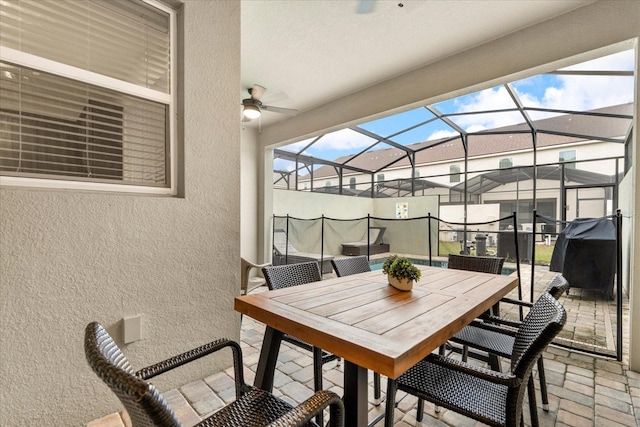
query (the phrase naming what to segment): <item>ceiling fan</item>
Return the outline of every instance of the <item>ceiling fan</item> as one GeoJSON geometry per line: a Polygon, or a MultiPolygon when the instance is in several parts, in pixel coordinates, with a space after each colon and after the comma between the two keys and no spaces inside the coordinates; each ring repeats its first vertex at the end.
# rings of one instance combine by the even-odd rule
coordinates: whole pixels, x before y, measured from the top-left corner
{"type": "Polygon", "coordinates": [[[250,88],[248,90],[250,97],[242,100],[243,110],[243,120],[252,120],[260,117],[263,110],[278,113],[290,115],[296,115],[298,111],[294,109],[284,108],[266,105],[263,104],[260,100],[267,89],[257,84],[255,84],[250,88]]]}

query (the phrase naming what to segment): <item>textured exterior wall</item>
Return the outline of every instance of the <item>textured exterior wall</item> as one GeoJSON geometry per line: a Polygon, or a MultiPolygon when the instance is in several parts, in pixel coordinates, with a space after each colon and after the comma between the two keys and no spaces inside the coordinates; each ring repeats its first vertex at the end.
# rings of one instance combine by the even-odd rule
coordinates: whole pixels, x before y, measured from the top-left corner
{"type": "Polygon", "coordinates": [[[264,259],[258,249],[258,232],[259,220],[258,211],[259,207],[258,203],[260,160],[259,146],[257,142],[257,130],[247,127],[243,127],[241,134],[241,205],[241,256],[248,260],[261,263],[264,259]]]}
{"type": "MultiPolygon", "coordinates": [[[[90,370],[83,354],[84,325],[93,320],[101,321],[120,340],[122,316],[142,314],[143,339],[123,347],[133,366],[141,367],[222,336],[239,339],[239,316],[233,312],[233,299],[239,287],[240,130],[237,105],[240,82],[240,2],[204,2],[187,0],[182,8],[184,23],[184,109],[183,113],[184,197],[178,198],[0,188],[0,286],[1,296],[0,325],[0,426],[37,425],[79,425],[122,408],[114,396],[90,370]]],[[[181,384],[227,366],[230,360],[219,360],[184,369],[154,383],[163,389],[181,384]]]]}

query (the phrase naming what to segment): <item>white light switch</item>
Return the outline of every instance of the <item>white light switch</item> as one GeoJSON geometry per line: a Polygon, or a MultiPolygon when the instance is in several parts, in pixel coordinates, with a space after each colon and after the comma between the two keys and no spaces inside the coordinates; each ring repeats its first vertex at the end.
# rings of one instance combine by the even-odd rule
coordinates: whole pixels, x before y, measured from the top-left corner
{"type": "Polygon", "coordinates": [[[142,339],[141,326],[141,315],[134,315],[134,316],[123,317],[123,340],[125,344],[140,340],[142,339]]]}

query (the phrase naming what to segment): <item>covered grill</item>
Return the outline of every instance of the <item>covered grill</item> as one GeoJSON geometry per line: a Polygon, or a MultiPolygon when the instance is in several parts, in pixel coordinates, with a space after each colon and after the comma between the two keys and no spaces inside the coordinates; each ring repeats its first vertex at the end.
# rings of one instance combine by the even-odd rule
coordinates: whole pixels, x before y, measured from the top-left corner
{"type": "Polygon", "coordinates": [[[616,229],[614,223],[606,218],[576,218],[560,233],[551,258],[550,271],[561,272],[572,287],[594,290],[605,292],[609,298],[613,298],[613,290],[614,276],[616,269],[616,229]]]}

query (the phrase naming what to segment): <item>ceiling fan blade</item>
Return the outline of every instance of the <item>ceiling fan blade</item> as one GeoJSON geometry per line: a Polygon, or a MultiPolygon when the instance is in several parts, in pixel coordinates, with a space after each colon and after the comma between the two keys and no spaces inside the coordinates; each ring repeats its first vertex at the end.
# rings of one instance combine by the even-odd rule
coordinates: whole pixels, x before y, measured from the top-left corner
{"type": "Polygon", "coordinates": [[[289,115],[296,115],[299,111],[295,109],[284,108],[265,105],[260,106],[263,110],[278,113],[289,115]]]}
{"type": "Polygon", "coordinates": [[[359,14],[365,14],[369,13],[373,11],[374,7],[375,0],[360,0],[356,11],[359,14]]]}
{"type": "Polygon", "coordinates": [[[250,90],[251,98],[256,100],[260,100],[266,90],[266,88],[257,84],[254,84],[252,88],[250,90]]]}

